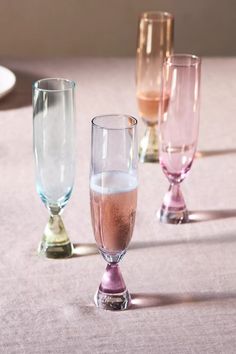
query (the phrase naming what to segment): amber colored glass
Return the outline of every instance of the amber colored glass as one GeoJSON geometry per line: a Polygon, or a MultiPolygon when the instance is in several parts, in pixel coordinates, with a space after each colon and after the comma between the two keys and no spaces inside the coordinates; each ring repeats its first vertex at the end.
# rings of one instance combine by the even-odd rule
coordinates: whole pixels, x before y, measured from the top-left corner
{"type": "MultiPolygon", "coordinates": [[[[163,61],[172,54],[174,37],[174,18],[172,14],[165,12],[152,12],[145,12],[141,14],[139,21],[137,45],[136,74],[136,92],[139,114],[147,126],[144,137],[141,139],[139,149],[139,157],[141,162],[158,162],[158,150],[157,125],[160,100],[162,69],[163,61]]],[[[167,110],[169,99],[167,95],[164,99],[164,106],[167,110]]]]}

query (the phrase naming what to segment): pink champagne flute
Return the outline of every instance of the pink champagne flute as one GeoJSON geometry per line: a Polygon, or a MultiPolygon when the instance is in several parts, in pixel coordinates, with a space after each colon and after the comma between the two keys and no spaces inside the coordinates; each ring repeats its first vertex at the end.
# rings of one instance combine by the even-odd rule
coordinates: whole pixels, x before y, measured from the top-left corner
{"type": "Polygon", "coordinates": [[[160,222],[178,224],[188,222],[188,213],[184,199],[180,188],[180,184],[184,179],[188,173],[192,165],[196,150],[199,126],[200,81],[201,61],[199,57],[193,55],[183,54],[175,54],[167,58],[163,66],[162,95],[162,103],[164,97],[169,96],[169,101],[167,110],[163,102],[161,108],[159,124],[159,136],[160,146],[159,157],[161,166],[164,173],[170,182],[170,186],[168,191],[165,195],[159,214],[160,222]]]}
{"type": "Polygon", "coordinates": [[[127,309],[130,303],[130,295],[127,289],[119,268],[118,263],[124,255],[131,239],[134,227],[137,201],[137,178],[138,156],[137,134],[136,130],[137,120],[133,117],[122,115],[108,115],[95,117],[92,121],[92,136],[91,159],[90,182],[90,201],[92,222],[95,239],[100,252],[107,263],[106,270],[94,298],[95,303],[97,307],[108,310],[123,310],[127,309]]]}

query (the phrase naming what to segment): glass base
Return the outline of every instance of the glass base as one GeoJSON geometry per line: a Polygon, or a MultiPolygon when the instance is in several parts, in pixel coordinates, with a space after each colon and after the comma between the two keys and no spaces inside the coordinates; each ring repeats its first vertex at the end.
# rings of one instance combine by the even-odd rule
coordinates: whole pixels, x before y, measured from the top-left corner
{"type": "Polygon", "coordinates": [[[131,298],[129,293],[127,289],[123,292],[119,293],[107,293],[103,292],[99,289],[98,289],[94,297],[94,301],[96,306],[104,310],[107,310],[116,311],[129,309],[128,308],[131,302],[131,298]]]}
{"type": "Polygon", "coordinates": [[[144,137],[141,139],[139,147],[139,161],[143,163],[148,162],[155,163],[159,162],[158,149],[158,139],[156,129],[156,125],[152,126],[148,126],[145,133],[144,137]]]}
{"type": "Polygon", "coordinates": [[[155,154],[149,154],[151,153],[147,154],[148,153],[144,154],[144,153],[139,151],[139,161],[142,163],[157,163],[159,162],[158,153],[157,151],[155,154]]]}
{"type": "Polygon", "coordinates": [[[47,242],[42,241],[39,245],[38,250],[38,254],[41,255],[45,256],[48,258],[58,259],[59,258],[68,258],[72,256],[73,252],[73,247],[70,241],[66,244],[56,245],[58,244],[47,244],[47,242]]]}
{"type": "Polygon", "coordinates": [[[175,211],[166,210],[166,209],[162,207],[160,210],[159,212],[158,210],[157,216],[161,223],[172,224],[179,224],[188,223],[189,221],[189,217],[187,209],[175,211]]]}
{"type": "Polygon", "coordinates": [[[73,252],[73,247],[70,241],[66,231],[62,220],[60,215],[51,215],[47,224],[45,228],[43,237],[41,242],[38,248],[38,253],[48,258],[67,258],[72,256],[73,252]]]}

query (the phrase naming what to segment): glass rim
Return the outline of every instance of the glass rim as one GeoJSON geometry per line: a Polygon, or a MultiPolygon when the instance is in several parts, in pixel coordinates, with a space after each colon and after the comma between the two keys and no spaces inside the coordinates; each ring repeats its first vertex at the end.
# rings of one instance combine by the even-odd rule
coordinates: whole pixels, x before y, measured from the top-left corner
{"type": "Polygon", "coordinates": [[[165,22],[168,20],[174,20],[174,16],[172,13],[165,11],[146,11],[141,13],[140,18],[141,20],[149,22],[165,22]],[[155,16],[157,17],[150,18],[147,16],[155,16]]]}
{"type": "Polygon", "coordinates": [[[69,91],[74,89],[76,85],[75,81],[68,79],[57,77],[53,77],[51,78],[46,78],[40,79],[36,81],[32,84],[34,90],[40,91],[43,92],[62,92],[69,91]],[[61,89],[49,89],[41,88],[39,87],[40,83],[46,82],[47,81],[56,81],[65,82],[69,84],[69,87],[61,89]]]}
{"type": "Polygon", "coordinates": [[[194,54],[182,53],[178,53],[176,54],[172,54],[165,59],[164,61],[164,65],[166,66],[185,67],[190,67],[198,65],[201,63],[201,58],[198,56],[194,54]],[[179,62],[181,63],[174,62],[174,59],[178,59],[176,58],[188,59],[192,59],[187,63],[188,62],[183,63],[179,62]]]}
{"type": "Polygon", "coordinates": [[[91,122],[93,128],[93,126],[100,129],[109,130],[124,130],[134,128],[136,125],[137,127],[138,120],[134,117],[130,115],[126,114],[107,114],[103,115],[99,115],[92,118],[91,122]],[[103,125],[97,124],[95,121],[100,118],[107,118],[110,117],[116,117],[130,118],[132,122],[132,124],[131,126],[119,127],[107,127],[103,125]]]}

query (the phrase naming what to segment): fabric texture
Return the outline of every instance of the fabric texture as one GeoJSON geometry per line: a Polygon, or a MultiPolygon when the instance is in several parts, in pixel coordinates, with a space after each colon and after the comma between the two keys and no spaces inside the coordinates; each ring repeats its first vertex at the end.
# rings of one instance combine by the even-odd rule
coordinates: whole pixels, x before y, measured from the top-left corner
{"type": "MultiPolygon", "coordinates": [[[[105,268],[105,262],[96,250],[90,219],[89,195],[90,123],[92,117],[99,114],[122,113],[138,116],[135,94],[135,59],[76,59],[25,61],[2,60],[2,64],[13,70],[18,78],[14,92],[0,102],[0,167],[1,205],[0,220],[1,254],[0,263],[0,353],[119,353],[236,353],[236,191],[235,187],[236,165],[236,79],[235,74],[236,58],[204,59],[202,70],[201,118],[198,150],[202,156],[195,159],[192,169],[181,187],[189,210],[194,222],[183,225],[163,225],[158,222],[156,215],[168,186],[159,164],[139,164],[139,186],[137,215],[134,233],[129,249],[121,263],[121,270],[127,286],[132,296],[132,306],[130,310],[117,313],[98,310],[93,303],[93,297],[105,268]],[[39,257],[36,251],[48,218],[47,212],[36,192],[32,139],[32,121],[31,88],[32,81],[46,77],[63,77],[75,80],[78,84],[76,93],[77,115],[77,170],[73,194],[63,214],[64,223],[73,243],[77,244],[77,256],[66,260],[52,260],[39,257]]],[[[139,136],[144,133],[144,124],[139,121],[139,136]]]]}

